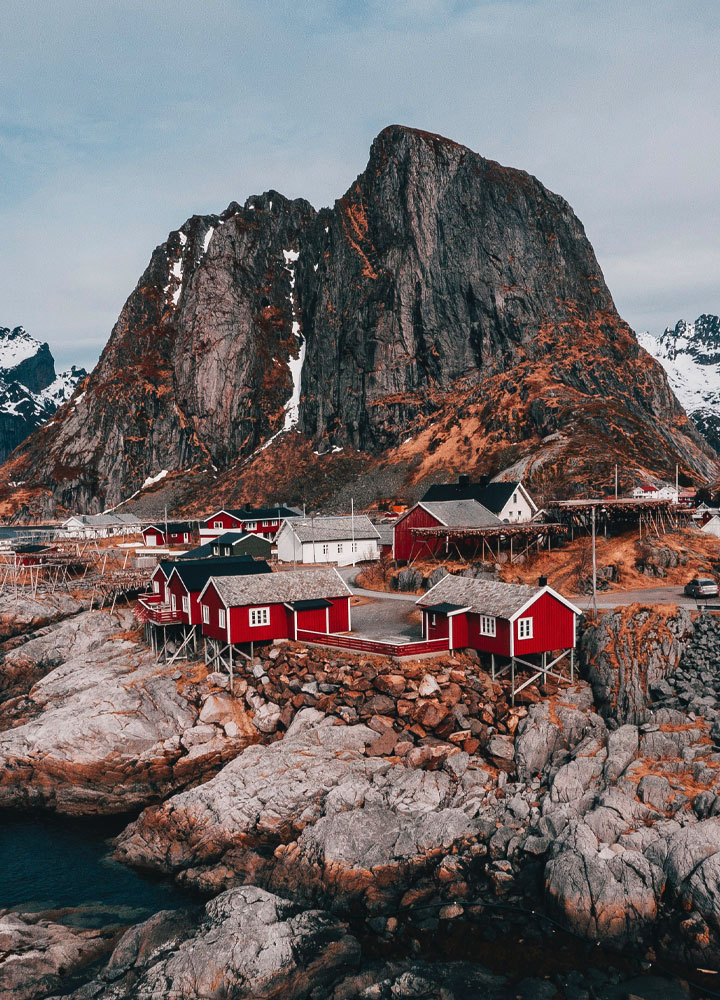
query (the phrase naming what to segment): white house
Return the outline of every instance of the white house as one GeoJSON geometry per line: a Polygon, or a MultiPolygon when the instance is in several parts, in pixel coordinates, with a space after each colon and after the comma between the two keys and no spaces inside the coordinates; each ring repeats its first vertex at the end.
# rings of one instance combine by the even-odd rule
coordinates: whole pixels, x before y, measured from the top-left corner
{"type": "Polygon", "coordinates": [[[106,513],[104,514],[87,515],[81,514],[73,515],[64,522],[61,527],[69,537],[78,538],[103,538],[120,535],[139,534],[143,528],[139,519],[133,515],[125,514],[106,513]]]}
{"type": "Polygon", "coordinates": [[[678,499],[678,491],[672,486],[667,485],[660,487],[639,486],[632,490],[631,496],[636,499],[655,500],[670,500],[677,505],[678,499]]]}
{"type": "Polygon", "coordinates": [[[713,536],[720,538],[720,517],[715,513],[701,528],[702,531],[713,536]]]}
{"type": "Polygon", "coordinates": [[[380,556],[380,534],[366,515],[307,518],[296,517],[283,521],[276,537],[278,561],[309,564],[318,563],[334,563],[338,565],[353,565],[358,562],[378,560],[380,556]]]}
{"type": "Polygon", "coordinates": [[[472,483],[467,475],[461,475],[456,483],[438,484],[429,487],[420,502],[444,502],[466,500],[474,500],[493,513],[504,523],[518,523],[530,521],[538,512],[538,508],[521,481],[472,483]]]}

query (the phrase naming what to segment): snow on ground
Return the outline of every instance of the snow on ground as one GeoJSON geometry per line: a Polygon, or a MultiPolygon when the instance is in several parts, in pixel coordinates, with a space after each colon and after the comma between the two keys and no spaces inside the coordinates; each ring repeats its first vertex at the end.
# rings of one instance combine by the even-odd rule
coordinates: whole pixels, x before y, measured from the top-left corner
{"type": "Polygon", "coordinates": [[[205,235],[203,245],[203,253],[204,255],[207,251],[215,231],[215,228],[211,226],[205,235]]]}

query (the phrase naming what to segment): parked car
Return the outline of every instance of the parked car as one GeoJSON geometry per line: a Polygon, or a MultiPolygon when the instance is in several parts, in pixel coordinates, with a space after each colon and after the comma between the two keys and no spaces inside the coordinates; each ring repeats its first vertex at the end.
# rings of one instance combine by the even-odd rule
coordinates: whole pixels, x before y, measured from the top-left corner
{"type": "Polygon", "coordinates": [[[696,598],[717,597],[719,592],[717,583],[712,578],[704,577],[697,577],[688,582],[685,586],[684,591],[685,595],[696,598]]]}

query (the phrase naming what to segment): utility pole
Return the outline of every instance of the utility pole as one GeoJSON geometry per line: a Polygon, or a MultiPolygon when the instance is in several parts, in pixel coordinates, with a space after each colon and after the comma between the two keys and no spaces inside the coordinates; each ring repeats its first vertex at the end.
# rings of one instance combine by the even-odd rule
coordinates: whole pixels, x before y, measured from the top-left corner
{"type": "Polygon", "coordinates": [[[593,614],[595,619],[597,619],[597,576],[596,553],[596,509],[593,504],[591,511],[592,535],[592,594],[593,614]]]}
{"type": "Polygon", "coordinates": [[[351,546],[352,564],[354,568],[356,564],[355,545],[354,518],[354,498],[351,497],[351,546]]]}
{"type": "Polygon", "coordinates": [[[619,499],[618,498],[618,466],[616,462],[615,467],[615,500],[619,499]]]}

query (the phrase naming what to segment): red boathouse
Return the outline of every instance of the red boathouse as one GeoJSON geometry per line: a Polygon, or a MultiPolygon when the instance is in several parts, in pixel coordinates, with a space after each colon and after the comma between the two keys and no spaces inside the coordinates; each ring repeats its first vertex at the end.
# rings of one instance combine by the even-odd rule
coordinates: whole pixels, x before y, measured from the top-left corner
{"type": "Polygon", "coordinates": [[[203,634],[207,637],[230,645],[295,638],[299,629],[332,634],[347,631],[351,628],[350,591],[334,568],[320,568],[315,570],[302,570],[241,577],[211,577],[199,597],[203,634]]]}
{"type": "Polygon", "coordinates": [[[149,547],[187,544],[191,542],[193,534],[193,526],[191,522],[169,522],[156,525],[149,525],[142,532],[145,545],[149,547]]]}
{"type": "Polygon", "coordinates": [[[521,659],[527,656],[574,649],[576,638],[576,620],[582,611],[548,586],[517,585],[455,576],[448,574],[416,602],[420,606],[423,616],[423,634],[426,639],[449,638],[450,649],[470,648],[506,659],[521,659]]]}
{"type": "Polygon", "coordinates": [[[502,527],[503,523],[497,516],[475,500],[462,500],[431,502],[420,502],[398,518],[394,525],[393,555],[396,560],[406,562],[415,557],[432,555],[445,550],[445,539],[437,536],[418,541],[412,529],[425,528],[439,528],[476,527],[481,528],[502,527]]]}

